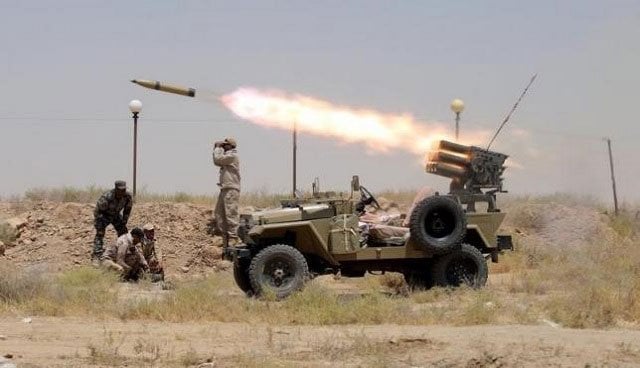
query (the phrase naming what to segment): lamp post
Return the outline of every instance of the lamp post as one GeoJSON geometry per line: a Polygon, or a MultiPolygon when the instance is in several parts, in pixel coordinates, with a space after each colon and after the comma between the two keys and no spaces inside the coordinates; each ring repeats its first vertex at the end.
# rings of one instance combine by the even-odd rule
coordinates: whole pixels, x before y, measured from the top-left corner
{"type": "Polygon", "coordinates": [[[294,120],[293,124],[292,135],[293,157],[292,158],[292,186],[293,186],[292,190],[293,198],[296,198],[297,184],[297,120],[294,120]]]}
{"type": "Polygon", "coordinates": [[[142,103],[138,100],[132,100],[129,104],[129,108],[132,113],[132,115],[134,122],[133,150],[133,195],[135,199],[136,193],[137,168],[137,131],[138,115],[142,108],[142,103]]]}
{"type": "Polygon", "coordinates": [[[464,102],[460,99],[454,99],[451,103],[450,107],[452,111],[456,114],[455,127],[455,137],[456,141],[458,141],[459,135],[459,127],[460,115],[464,109],[464,102]]]}

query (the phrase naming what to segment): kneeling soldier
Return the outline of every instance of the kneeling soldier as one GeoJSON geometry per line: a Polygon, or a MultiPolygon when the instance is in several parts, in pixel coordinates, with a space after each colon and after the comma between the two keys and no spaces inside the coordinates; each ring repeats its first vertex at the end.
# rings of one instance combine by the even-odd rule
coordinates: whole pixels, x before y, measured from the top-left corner
{"type": "Polygon", "coordinates": [[[119,237],[115,244],[108,247],[104,253],[102,259],[102,265],[107,268],[121,273],[121,278],[125,281],[138,281],[141,277],[144,270],[148,270],[149,267],[139,246],[136,246],[141,243],[144,236],[143,231],[139,228],[135,228],[130,232],[119,237]]]}
{"type": "Polygon", "coordinates": [[[144,257],[149,266],[149,270],[151,274],[151,278],[152,282],[160,281],[164,280],[164,275],[162,254],[160,248],[158,247],[155,235],[155,228],[153,224],[149,223],[143,226],[144,236],[142,240],[142,249],[144,257]]]}

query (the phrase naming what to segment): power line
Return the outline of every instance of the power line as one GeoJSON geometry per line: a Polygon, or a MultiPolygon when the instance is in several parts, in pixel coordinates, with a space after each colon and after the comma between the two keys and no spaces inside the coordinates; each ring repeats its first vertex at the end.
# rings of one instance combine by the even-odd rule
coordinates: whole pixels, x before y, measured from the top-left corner
{"type": "MultiPolygon", "coordinates": [[[[80,118],[72,117],[55,117],[33,116],[9,116],[1,117],[0,115],[0,120],[30,121],[37,122],[55,122],[59,121],[70,122],[81,122],[85,123],[98,122],[130,122],[130,117],[115,118],[103,117],[80,118]]],[[[245,121],[241,119],[232,117],[227,118],[219,117],[210,119],[198,118],[191,119],[189,118],[144,118],[144,122],[165,123],[196,124],[205,123],[228,124],[236,124],[245,121]]],[[[602,141],[602,135],[594,135],[555,130],[540,128],[521,128],[526,131],[541,134],[570,138],[598,141],[602,141]]],[[[630,137],[618,137],[617,141],[629,141],[630,137]]],[[[490,128],[486,125],[475,125],[479,128],[490,128]]],[[[417,120],[424,119],[419,117],[413,117],[417,120]]]]}
{"type": "MultiPolygon", "coordinates": [[[[61,121],[96,122],[127,122],[131,120],[130,118],[72,118],[64,117],[60,118],[52,117],[0,117],[0,120],[38,121],[53,121],[51,122],[61,121]]],[[[144,121],[151,122],[161,122],[184,123],[236,123],[242,121],[242,120],[230,118],[228,119],[181,119],[173,118],[175,119],[167,118],[145,118],[144,121]]]]}

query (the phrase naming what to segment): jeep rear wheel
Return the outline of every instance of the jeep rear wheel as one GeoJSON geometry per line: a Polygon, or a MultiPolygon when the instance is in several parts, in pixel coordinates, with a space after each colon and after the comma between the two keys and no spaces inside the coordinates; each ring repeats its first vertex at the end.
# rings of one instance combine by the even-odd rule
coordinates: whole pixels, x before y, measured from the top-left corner
{"type": "Polygon", "coordinates": [[[234,279],[237,285],[246,295],[251,296],[254,292],[250,281],[249,274],[249,270],[250,260],[246,258],[238,258],[234,260],[233,269],[233,273],[234,279]]]}
{"type": "Polygon", "coordinates": [[[260,251],[252,260],[249,269],[249,278],[253,291],[259,296],[270,290],[273,291],[278,299],[286,298],[294,292],[301,289],[309,278],[308,266],[305,258],[298,250],[290,246],[282,244],[275,244],[267,247],[260,251]]]}
{"type": "Polygon", "coordinates": [[[462,244],[460,249],[456,250],[437,259],[432,271],[433,278],[437,286],[452,287],[456,287],[464,285],[473,288],[482,288],[486,283],[488,275],[488,267],[485,259],[481,252],[476,248],[468,244],[462,244]]]}
{"type": "Polygon", "coordinates": [[[413,240],[426,250],[436,254],[442,254],[459,248],[460,243],[464,237],[466,232],[466,218],[461,205],[456,201],[450,197],[436,195],[425,199],[417,204],[410,216],[410,233],[413,240]]]}

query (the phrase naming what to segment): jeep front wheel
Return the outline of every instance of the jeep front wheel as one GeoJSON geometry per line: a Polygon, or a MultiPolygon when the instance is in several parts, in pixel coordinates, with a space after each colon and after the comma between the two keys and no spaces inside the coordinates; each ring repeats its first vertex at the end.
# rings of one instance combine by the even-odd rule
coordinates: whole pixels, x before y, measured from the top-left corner
{"type": "Polygon", "coordinates": [[[308,266],[305,258],[298,250],[288,245],[280,244],[276,244],[267,247],[261,250],[252,260],[249,269],[249,278],[253,290],[258,296],[263,295],[270,290],[274,292],[277,299],[286,298],[294,292],[301,289],[309,278],[308,266]]]}
{"type": "Polygon", "coordinates": [[[473,288],[482,288],[486,283],[488,275],[488,267],[485,259],[481,252],[476,248],[468,244],[462,244],[460,248],[438,258],[434,265],[432,274],[436,285],[447,287],[456,287],[464,285],[473,288]]]}

